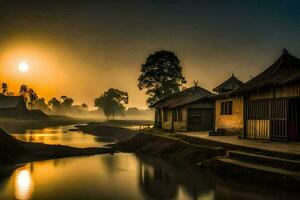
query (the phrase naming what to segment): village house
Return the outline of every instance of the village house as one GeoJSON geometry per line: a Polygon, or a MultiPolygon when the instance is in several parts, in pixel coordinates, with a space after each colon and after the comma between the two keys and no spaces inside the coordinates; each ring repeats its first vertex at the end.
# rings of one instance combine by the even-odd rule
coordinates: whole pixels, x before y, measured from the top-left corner
{"type": "Polygon", "coordinates": [[[151,106],[156,109],[155,114],[155,127],[164,129],[172,131],[205,131],[213,129],[214,125],[214,101],[211,97],[214,95],[204,88],[200,87],[195,84],[195,86],[174,94],[158,102],[151,106]]]}
{"type": "Polygon", "coordinates": [[[286,140],[300,140],[300,59],[299,59],[288,53],[288,51],[284,49],[282,55],[267,69],[237,89],[236,94],[244,97],[244,137],[249,138],[267,139],[286,140]]]}
{"type": "Polygon", "coordinates": [[[47,115],[45,114],[40,110],[28,110],[25,102],[23,97],[21,96],[10,96],[0,95],[0,117],[4,118],[8,118],[27,119],[42,119],[47,118],[47,115]]]}
{"type": "Polygon", "coordinates": [[[220,129],[224,129],[228,132],[241,133],[243,132],[243,97],[237,96],[232,95],[235,90],[241,86],[244,83],[238,79],[233,75],[215,88],[214,87],[213,91],[218,94],[214,97],[215,99],[215,128],[216,130],[220,129]]]}

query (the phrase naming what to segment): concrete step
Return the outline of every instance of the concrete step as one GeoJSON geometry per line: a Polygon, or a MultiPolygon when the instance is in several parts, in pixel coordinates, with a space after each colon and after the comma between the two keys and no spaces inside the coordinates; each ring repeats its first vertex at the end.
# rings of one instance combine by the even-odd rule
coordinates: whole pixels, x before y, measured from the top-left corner
{"type": "Polygon", "coordinates": [[[234,159],[232,159],[228,157],[218,157],[214,159],[225,164],[237,167],[237,169],[248,169],[250,170],[263,172],[263,174],[275,175],[279,175],[285,177],[294,177],[292,178],[300,182],[300,173],[283,169],[273,167],[269,166],[262,165],[246,162],[234,159]]]}
{"type": "Polygon", "coordinates": [[[245,152],[239,151],[227,151],[227,155],[229,159],[241,161],[246,163],[250,163],[265,166],[291,171],[295,172],[299,172],[300,170],[300,161],[287,159],[270,156],[263,155],[259,154],[245,152]]]}

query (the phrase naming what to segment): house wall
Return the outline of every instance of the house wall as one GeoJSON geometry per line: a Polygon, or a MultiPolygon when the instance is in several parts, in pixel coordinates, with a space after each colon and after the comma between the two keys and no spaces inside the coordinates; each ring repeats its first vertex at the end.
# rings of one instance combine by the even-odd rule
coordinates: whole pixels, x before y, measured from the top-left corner
{"type": "MultiPolygon", "coordinates": [[[[261,91],[253,92],[249,94],[249,100],[267,99],[276,98],[280,98],[285,97],[289,98],[296,97],[300,97],[300,83],[294,83],[296,84],[291,84],[283,86],[272,88],[265,90],[261,91]]],[[[275,132],[271,133],[271,123],[270,119],[248,119],[246,123],[246,132],[245,136],[249,138],[268,139],[270,139],[272,134],[274,137],[274,133],[275,132]]]]}
{"type": "MultiPolygon", "coordinates": [[[[214,108],[214,104],[211,102],[201,102],[196,103],[193,103],[182,107],[182,121],[174,122],[173,123],[173,130],[176,131],[187,131],[187,123],[188,117],[187,112],[189,108],[214,108]]],[[[172,109],[168,109],[167,115],[168,113],[168,120],[166,121],[164,121],[164,112],[160,112],[162,113],[162,128],[168,130],[172,130],[172,109]]]]}
{"type": "Polygon", "coordinates": [[[234,132],[242,133],[243,131],[243,106],[244,108],[243,101],[243,97],[234,97],[236,98],[231,98],[219,99],[215,101],[215,127],[216,129],[221,128],[223,128],[227,130],[227,131],[234,132]],[[232,101],[232,115],[221,115],[221,103],[227,101],[232,101]]]}

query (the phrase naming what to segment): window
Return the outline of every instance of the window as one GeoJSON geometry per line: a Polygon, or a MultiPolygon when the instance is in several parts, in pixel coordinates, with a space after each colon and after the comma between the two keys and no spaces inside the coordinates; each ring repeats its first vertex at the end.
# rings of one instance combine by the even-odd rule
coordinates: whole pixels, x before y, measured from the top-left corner
{"type": "Polygon", "coordinates": [[[182,108],[178,107],[180,108],[175,108],[172,110],[172,114],[173,122],[183,121],[182,120],[182,108]]]}
{"type": "Polygon", "coordinates": [[[163,117],[164,121],[168,121],[168,110],[167,109],[163,109],[163,117]]]}
{"type": "Polygon", "coordinates": [[[221,110],[220,114],[223,115],[232,115],[232,101],[227,101],[225,102],[221,102],[221,110]]]}

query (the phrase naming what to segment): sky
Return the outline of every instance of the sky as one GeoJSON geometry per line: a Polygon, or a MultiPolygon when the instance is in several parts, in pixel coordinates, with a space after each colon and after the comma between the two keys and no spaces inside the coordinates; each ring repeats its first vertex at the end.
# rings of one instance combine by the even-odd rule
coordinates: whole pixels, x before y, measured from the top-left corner
{"type": "Polygon", "coordinates": [[[64,95],[72,97],[78,105],[84,102],[93,107],[93,100],[109,88],[117,88],[129,92],[129,107],[147,108],[145,91],[139,91],[137,84],[141,66],[149,54],[162,49],[174,51],[182,62],[183,74],[187,80],[187,87],[192,86],[194,81],[198,81],[198,85],[210,90],[233,74],[243,81],[247,81],[273,63],[280,55],[283,48],[287,48],[291,54],[300,57],[300,2],[285,0],[245,0],[241,1],[213,0],[206,1],[178,0],[118,0],[112,1],[86,0],[0,0],[0,82],[7,82],[10,88],[16,93],[21,84],[25,84],[37,91],[38,95],[47,99],[64,95]],[[18,69],[19,62],[26,62],[29,66],[29,70],[25,73],[21,73],[18,69]]]}

